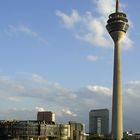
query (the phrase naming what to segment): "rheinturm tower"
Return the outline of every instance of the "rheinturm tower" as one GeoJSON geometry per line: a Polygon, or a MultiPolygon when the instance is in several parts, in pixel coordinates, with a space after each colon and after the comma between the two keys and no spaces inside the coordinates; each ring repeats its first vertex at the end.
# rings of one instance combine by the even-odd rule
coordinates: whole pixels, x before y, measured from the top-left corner
{"type": "Polygon", "coordinates": [[[125,13],[121,12],[120,13],[119,4],[119,0],[116,0],[116,11],[113,13],[109,15],[109,19],[108,19],[106,27],[108,31],[114,42],[114,67],[113,84],[113,90],[112,107],[112,127],[111,134],[115,139],[120,140],[123,138],[123,121],[122,104],[122,88],[121,71],[121,42],[129,26],[128,24],[128,20],[125,13]]]}

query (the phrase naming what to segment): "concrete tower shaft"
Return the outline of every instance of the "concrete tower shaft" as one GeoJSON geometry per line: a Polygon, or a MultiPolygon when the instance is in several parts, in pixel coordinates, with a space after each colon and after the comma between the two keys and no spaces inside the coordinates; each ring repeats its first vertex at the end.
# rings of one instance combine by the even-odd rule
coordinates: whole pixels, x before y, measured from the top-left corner
{"type": "Polygon", "coordinates": [[[115,44],[114,53],[114,69],[113,86],[113,90],[112,107],[112,133],[111,131],[113,138],[114,136],[117,140],[121,140],[123,137],[123,121],[122,104],[122,88],[121,71],[121,42],[125,34],[125,33],[121,31],[111,32],[111,36],[113,39],[115,44]]]}
{"type": "Polygon", "coordinates": [[[113,40],[115,45],[114,52],[114,68],[113,85],[113,90],[112,107],[112,128],[111,133],[114,138],[118,140],[121,140],[123,137],[123,121],[122,104],[122,88],[121,71],[121,42],[128,28],[129,27],[127,18],[125,13],[119,12],[119,0],[116,0],[116,12],[109,15],[109,19],[107,22],[107,23],[106,27],[109,33],[113,40]]]}

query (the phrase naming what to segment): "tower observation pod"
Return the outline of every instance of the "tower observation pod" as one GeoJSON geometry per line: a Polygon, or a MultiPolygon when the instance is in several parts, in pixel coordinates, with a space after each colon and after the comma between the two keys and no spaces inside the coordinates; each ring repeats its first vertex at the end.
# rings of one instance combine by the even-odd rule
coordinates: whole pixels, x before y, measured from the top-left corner
{"type": "Polygon", "coordinates": [[[112,38],[114,42],[114,67],[113,84],[113,90],[112,107],[112,124],[111,133],[112,137],[116,139],[117,140],[121,140],[123,137],[123,121],[122,104],[122,88],[121,71],[121,42],[123,38],[126,33],[129,26],[128,24],[128,20],[125,13],[121,12],[120,12],[119,8],[120,10],[119,3],[120,5],[119,0],[116,0],[116,11],[113,13],[109,15],[109,18],[107,22],[106,28],[112,38]]]}

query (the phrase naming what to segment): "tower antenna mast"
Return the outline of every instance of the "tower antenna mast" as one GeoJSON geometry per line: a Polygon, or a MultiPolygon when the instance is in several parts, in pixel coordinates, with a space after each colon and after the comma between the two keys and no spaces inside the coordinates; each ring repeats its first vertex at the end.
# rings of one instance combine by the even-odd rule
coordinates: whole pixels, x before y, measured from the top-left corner
{"type": "Polygon", "coordinates": [[[116,0],[116,13],[118,13],[120,8],[120,4],[119,0],[116,0]]]}

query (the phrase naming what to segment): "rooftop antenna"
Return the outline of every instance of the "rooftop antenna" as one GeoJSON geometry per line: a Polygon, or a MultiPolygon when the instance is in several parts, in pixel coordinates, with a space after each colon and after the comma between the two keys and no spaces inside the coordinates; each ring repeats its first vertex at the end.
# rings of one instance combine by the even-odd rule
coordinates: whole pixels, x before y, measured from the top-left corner
{"type": "Polygon", "coordinates": [[[119,0],[116,0],[116,13],[120,12],[119,11],[120,6],[118,5],[120,5],[119,0]]]}

